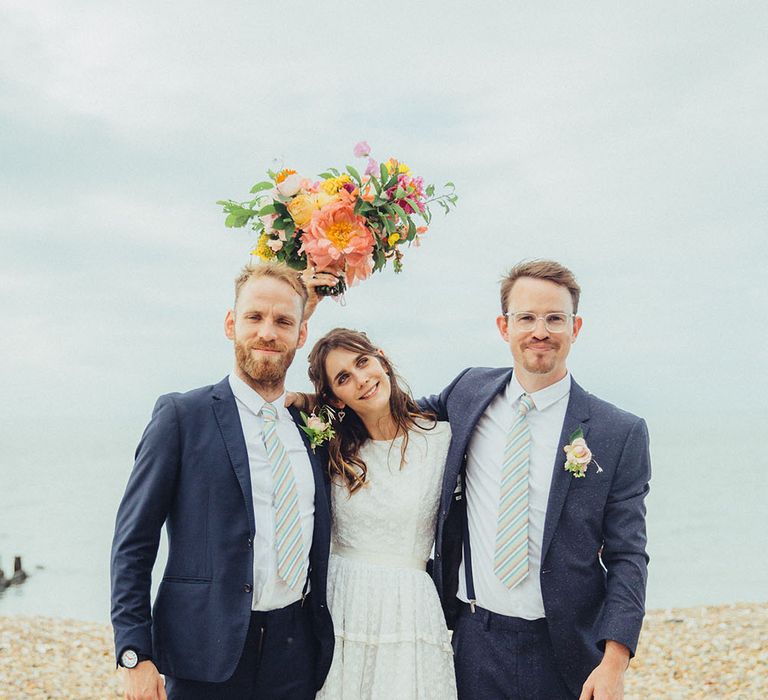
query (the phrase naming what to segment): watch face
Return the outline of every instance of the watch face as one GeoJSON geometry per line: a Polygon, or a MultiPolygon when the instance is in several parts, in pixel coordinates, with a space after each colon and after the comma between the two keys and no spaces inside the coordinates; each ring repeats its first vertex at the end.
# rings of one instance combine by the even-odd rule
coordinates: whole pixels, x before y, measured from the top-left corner
{"type": "Polygon", "coordinates": [[[138,662],[138,657],[136,652],[132,649],[128,649],[122,654],[121,659],[121,665],[126,668],[130,669],[135,667],[138,662]]]}

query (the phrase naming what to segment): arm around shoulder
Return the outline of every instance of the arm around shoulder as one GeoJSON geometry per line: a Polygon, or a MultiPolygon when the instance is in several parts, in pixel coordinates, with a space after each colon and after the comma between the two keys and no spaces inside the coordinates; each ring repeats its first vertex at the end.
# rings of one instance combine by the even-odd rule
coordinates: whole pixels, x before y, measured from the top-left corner
{"type": "Polygon", "coordinates": [[[118,509],[112,547],[111,564],[112,617],[117,655],[129,647],[142,654],[152,656],[150,590],[152,568],[156,558],[161,530],[172,502],[180,458],[180,433],[176,405],[172,396],[162,396],[156,403],[153,414],[137,448],[134,463],[123,498],[118,509]]]}
{"type": "Polygon", "coordinates": [[[449,420],[447,404],[449,396],[457,384],[469,370],[469,367],[460,373],[440,394],[435,394],[418,399],[417,402],[422,410],[433,413],[438,421],[445,421],[449,420]]]}

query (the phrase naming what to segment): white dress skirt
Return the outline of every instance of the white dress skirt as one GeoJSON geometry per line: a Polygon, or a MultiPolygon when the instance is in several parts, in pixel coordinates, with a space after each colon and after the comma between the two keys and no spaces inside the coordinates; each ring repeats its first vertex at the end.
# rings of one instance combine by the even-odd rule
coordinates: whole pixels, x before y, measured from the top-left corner
{"type": "Polygon", "coordinates": [[[367,441],[359,452],[367,467],[366,485],[351,495],[343,485],[334,484],[331,491],[333,526],[327,597],[336,636],[333,662],[327,680],[316,698],[324,700],[417,700],[457,698],[452,648],[436,589],[424,567],[432,549],[444,469],[450,438],[449,423],[439,421],[432,430],[414,429],[409,435],[405,464],[400,468],[402,437],[392,441],[367,441]]]}

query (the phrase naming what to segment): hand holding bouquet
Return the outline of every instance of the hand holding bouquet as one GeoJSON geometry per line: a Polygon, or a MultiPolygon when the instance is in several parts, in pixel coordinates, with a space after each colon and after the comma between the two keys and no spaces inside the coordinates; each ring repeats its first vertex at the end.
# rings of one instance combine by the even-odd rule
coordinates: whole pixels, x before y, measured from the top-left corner
{"type": "Polygon", "coordinates": [[[403,245],[419,244],[419,237],[426,231],[431,219],[430,205],[437,203],[448,213],[458,200],[453,183],[446,183],[447,192],[436,196],[434,184],[425,186],[422,178],[413,176],[407,165],[394,159],[378,164],[370,155],[370,149],[364,141],[355,146],[355,156],[368,158],[368,164],[362,176],[353,166],[347,165],[344,172],[331,167],[314,182],[289,169],[268,173],[270,179],[254,185],[250,193],[256,196],[248,202],[219,201],[227,215],[225,222],[227,227],[243,227],[250,223],[258,238],[252,253],[264,260],[277,260],[301,271],[312,265],[318,272],[330,272],[340,280],[337,286],[320,291],[335,296],[356,282],[384,268],[391,259],[396,273],[402,269],[403,245]],[[419,216],[425,225],[417,226],[413,216],[419,216]]]}

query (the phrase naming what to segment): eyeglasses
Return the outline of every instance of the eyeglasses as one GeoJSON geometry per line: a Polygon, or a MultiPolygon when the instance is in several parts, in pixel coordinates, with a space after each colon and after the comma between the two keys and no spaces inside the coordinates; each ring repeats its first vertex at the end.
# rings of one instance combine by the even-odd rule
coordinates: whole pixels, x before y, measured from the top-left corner
{"type": "Polygon", "coordinates": [[[560,333],[565,332],[568,328],[568,322],[576,317],[576,314],[570,314],[555,312],[540,316],[530,312],[509,312],[504,315],[509,319],[516,330],[523,332],[529,332],[535,329],[539,319],[543,320],[546,328],[551,333],[560,333]]]}

